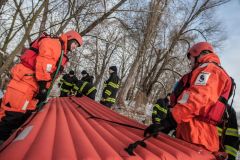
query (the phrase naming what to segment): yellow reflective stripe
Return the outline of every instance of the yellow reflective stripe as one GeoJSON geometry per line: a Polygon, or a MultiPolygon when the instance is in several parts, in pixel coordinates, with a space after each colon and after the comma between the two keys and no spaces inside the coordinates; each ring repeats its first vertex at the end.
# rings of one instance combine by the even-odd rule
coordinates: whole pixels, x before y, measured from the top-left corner
{"type": "Polygon", "coordinates": [[[220,136],[222,135],[222,128],[218,127],[217,128],[219,137],[220,136]]]}
{"type": "Polygon", "coordinates": [[[225,153],[226,151],[229,155],[230,154],[235,157],[237,156],[237,151],[238,153],[237,149],[233,148],[233,147],[228,145],[224,145],[225,149],[225,153]]]}
{"type": "MultiPolygon", "coordinates": [[[[237,137],[240,137],[239,133],[238,135],[238,130],[233,128],[227,128],[225,134],[225,135],[237,137]]],[[[218,127],[217,128],[219,137],[220,136],[222,135],[222,128],[218,127]]]]}
{"type": "Polygon", "coordinates": [[[87,93],[86,95],[88,95],[93,91],[97,88],[96,87],[92,87],[87,93]]]}
{"type": "Polygon", "coordinates": [[[239,137],[238,130],[233,128],[227,128],[226,133],[225,134],[230,136],[239,137]]]}
{"type": "Polygon", "coordinates": [[[61,91],[69,93],[67,92],[70,92],[70,90],[65,89],[61,88],[61,91]]]}
{"type": "Polygon", "coordinates": [[[80,92],[82,92],[84,88],[88,83],[89,82],[84,82],[80,89],[80,92]]]}
{"type": "Polygon", "coordinates": [[[63,83],[68,86],[73,86],[73,84],[68,82],[64,80],[63,83]]]}
{"type": "Polygon", "coordinates": [[[155,107],[159,110],[165,113],[166,115],[167,113],[167,109],[161,107],[160,105],[156,104],[153,106],[155,107]]]}
{"type": "Polygon", "coordinates": [[[75,84],[73,88],[76,90],[78,90],[80,88],[76,85],[75,84]]]}
{"type": "Polygon", "coordinates": [[[114,82],[109,82],[108,85],[112,86],[114,88],[119,88],[119,84],[113,83],[114,82]]]}
{"type": "Polygon", "coordinates": [[[106,101],[114,103],[116,102],[115,98],[107,98],[106,101]]]}
{"type": "Polygon", "coordinates": [[[152,114],[156,115],[157,113],[158,112],[154,110],[152,113],[152,114]]]}
{"type": "Polygon", "coordinates": [[[159,118],[155,118],[153,119],[157,122],[160,122],[162,120],[159,118]]]}
{"type": "Polygon", "coordinates": [[[108,90],[106,90],[105,93],[109,96],[110,96],[112,92],[108,90]]]}

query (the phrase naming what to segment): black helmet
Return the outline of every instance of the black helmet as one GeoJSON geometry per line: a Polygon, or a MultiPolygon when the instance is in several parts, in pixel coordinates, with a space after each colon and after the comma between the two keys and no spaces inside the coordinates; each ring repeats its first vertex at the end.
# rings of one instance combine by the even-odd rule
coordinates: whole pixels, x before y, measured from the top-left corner
{"type": "Polygon", "coordinates": [[[72,69],[69,73],[70,75],[74,75],[74,71],[72,69]]]}
{"type": "Polygon", "coordinates": [[[115,72],[117,72],[117,67],[115,66],[110,66],[109,69],[115,72]]]}
{"type": "Polygon", "coordinates": [[[86,70],[84,70],[80,73],[83,75],[84,74],[88,74],[86,70]]]}

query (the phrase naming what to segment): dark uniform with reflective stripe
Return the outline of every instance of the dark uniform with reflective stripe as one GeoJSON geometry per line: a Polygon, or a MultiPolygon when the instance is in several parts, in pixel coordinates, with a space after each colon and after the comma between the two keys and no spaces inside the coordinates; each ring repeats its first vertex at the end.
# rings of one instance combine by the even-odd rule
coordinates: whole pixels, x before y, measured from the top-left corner
{"type": "Polygon", "coordinates": [[[80,97],[83,95],[84,95],[94,100],[95,100],[95,96],[97,91],[95,86],[93,86],[93,84],[89,82],[80,80],[75,84],[74,85],[74,90],[77,91],[77,95],[75,96],[80,97]]]}
{"type": "Polygon", "coordinates": [[[165,99],[158,99],[156,103],[153,107],[152,118],[152,122],[155,123],[160,123],[161,120],[166,118],[168,110],[168,102],[167,98],[163,98],[165,99]]]}
{"type": "Polygon", "coordinates": [[[228,153],[228,160],[235,160],[237,155],[237,152],[239,148],[239,138],[238,129],[237,118],[236,113],[233,107],[229,107],[228,110],[229,117],[227,126],[226,126],[224,131],[223,130],[223,125],[217,127],[218,129],[218,133],[220,137],[220,140],[222,140],[223,140],[222,144],[225,146],[223,146],[226,153],[228,153]],[[224,132],[225,132],[225,136],[223,138],[221,137],[223,132],[224,132]]]}
{"type": "Polygon", "coordinates": [[[79,80],[77,78],[74,74],[71,78],[70,74],[65,74],[61,79],[60,81],[61,85],[61,92],[60,97],[64,97],[68,96],[73,88],[74,84],[79,80]]]}
{"type": "Polygon", "coordinates": [[[88,73],[83,77],[81,79],[82,81],[86,81],[92,83],[93,83],[93,80],[92,75],[91,77],[88,73]]]}
{"type": "Polygon", "coordinates": [[[110,76],[108,80],[104,82],[104,87],[102,95],[102,100],[99,102],[102,104],[110,108],[111,108],[112,105],[116,103],[116,98],[117,92],[119,88],[119,77],[117,76],[117,72],[114,72],[110,74],[110,76]]]}

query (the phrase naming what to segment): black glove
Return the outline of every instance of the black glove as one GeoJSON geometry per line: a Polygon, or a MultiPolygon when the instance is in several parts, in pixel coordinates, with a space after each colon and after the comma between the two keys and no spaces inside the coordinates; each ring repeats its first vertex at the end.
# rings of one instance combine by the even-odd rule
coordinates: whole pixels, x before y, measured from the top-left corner
{"type": "Polygon", "coordinates": [[[39,88],[39,92],[36,97],[36,99],[37,99],[41,102],[46,100],[47,96],[47,91],[46,86],[47,82],[45,81],[38,81],[39,88]]]}
{"type": "Polygon", "coordinates": [[[58,87],[60,88],[61,87],[61,83],[58,83],[58,87]]]}
{"type": "Polygon", "coordinates": [[[76,96],[77,97],[82,97],[84,95],[80,92],[78,92],[76,96]]]}
{"type": "Polygon", "coordinates": [[[153,135],[155,137],[162,127],[161,124],[157,123],[154,123],[152,124],[145,129],[144,132],[144,137],[146,137],[149,133],[149,135],[153,135]]]}
{"type": "Polygon", "coordinates": [[[164,119],[160,121],[162,122],[158,123],[152,124],[148,127],[146,128],[144,132],[144,136],[148,136],[146,135],[149,134],[155,136],[156,136],[159,131],[160,131],[167,134],[172,130],[176,128],[177,127],[177,123],[176,122],[172,116],[171,112],[168,112],[167,117],[164,119]]]}

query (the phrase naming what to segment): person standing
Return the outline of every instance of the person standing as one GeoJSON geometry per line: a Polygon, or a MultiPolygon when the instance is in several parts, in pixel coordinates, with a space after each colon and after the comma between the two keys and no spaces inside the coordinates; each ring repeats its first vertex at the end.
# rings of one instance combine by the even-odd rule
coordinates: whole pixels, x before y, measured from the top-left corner
{"type": "Polygon", "coordinates": [[[42,36],[31,43],[29,48],[25,50],[21,57],[21,62],[15,65],[11,70],[12,79],[10,81],[8,85],[1,104],[0,131],[0,141],[5,141],[11,134],[12,130],[14,130],[21,126],[25,121],[37,107],[37,103],[44,101],[47,97],[47,91],[51,84],[58,67],[61,65],[61,68],[63,68],[67,61],[68,52],[73,50],[81,46],[83,42],[80,34],[75,31],[71,30],[63,34],[59,37],[52,37],[48,35],[44,34],[42,36]],[[62,56],[62,62],[60,60],[62,56]]]}
{"type": "Polygon", "coordinates": [[[111,108],[113,104],[117,103],[116,102],[116,98],[117,92],[119,88],[119,78],[117,74],[117,68],[116,66],[112,66],[110,67],[109,68],[109,72],[110,76],[108,80],[104,82],[104,88],[102,93],[102,97],[100,101],[100,103],[109,108],[111,108]]]}
{"type": "Polygon", "coordinates": [[[155,123],[160,123],[161,121],[162,120],[166,118],[167,114],[168,110],[169,112],[170,104],[170,95],[171,95],[169,92],[165,98],[159,98],[156,103],[155,103],[153,107],[152,118],[152,122],[155,123]]]}
{"type": "Polygon", "coordinates": [[[211,152],[215,153],[219,151],[219,140],[217,128],[217,124],[221,122],[225,108],[225,104],[221,103],[221,99],[229,100],[231,89],[232,83],[231,79],[224,69],[221,67],[219,57],[215,53],[212,45],[207,42],[199,42],[191,47],[188,52],[187,56],[191,63],[192,71],[183,77],[186,79],[185,84],[179,94],[176,98],[176,103],[167,115],[167,117],[162,121],[160,123],[152,124],[145,129],[145,135],[151,134],[159,131],[164,130],[176,129],[176,137],[197,145],[203,147],[211,152]]]}

